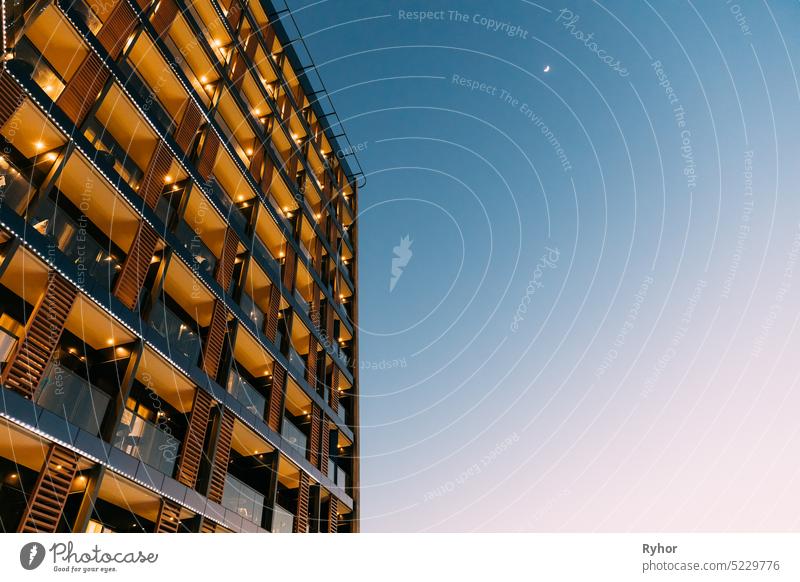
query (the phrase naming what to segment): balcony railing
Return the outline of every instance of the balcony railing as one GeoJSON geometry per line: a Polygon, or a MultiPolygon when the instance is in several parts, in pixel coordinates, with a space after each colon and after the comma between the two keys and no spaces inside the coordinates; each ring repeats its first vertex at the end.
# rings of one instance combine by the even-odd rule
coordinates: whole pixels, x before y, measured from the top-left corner
{"type": "Polygon", "coordinates": [[[277,504],[276,503],[273,510],[272,529],[271,528],[272,533],[292,533],[294,524],[294,515],[283,507],[277,504]]]}
{"type": "Polygon", "coordinates": [[[281,434],[284,440],[292,447],[299,452],[301,457],[305,457],[307,448],[307,437],[293,422],[286,417],[284,417],[281,430],[281,434]]]}
{"type": "Polygon", "coordinates": [[[280,273],[280,266],[267,247],[258,236],[253,236],[253,252],[256,257],[261,260],[261,262],[267,266],[267,270],[271,270],[270,274],[276,281],[280,273]]]}
{"type": "Polygon", "coordinates": [[[290,345],[289,350],[288,366],[291,371],[293,371],[298,378],[304,378],[306,365],[305,359],[292,347],[290,345]]]}
{"type": "Polygon", "coordinates": [[[180,449],[180,441],[173,436],[169,431],[162,428],[126,409],[123,413],[122,420],[114,437],[113,446],[138,458],[145,463],[171,477],[180,449]]]}
{"type": "Polygon", "coordinates": [[[242,293],[240,305],[245,313],[251,320],[259,331],[263,330],[265,314],[254,302],[248,293],[242,293]]]}
{"type": "Polygon", "coordinates": [[[181,353],[193,363],[197,362],[201,348],[201,341],[192,323],[186,322],[169,309],[162,301],[158,300],[154,306],[151,316],[151,324],[156,331],[167,340],[169,351],[181,353]]]}
{"type": "Polygon", "coordinates": [[[296,299],[300,305],[301,309],[307,314],[309,314],[309,309],[310,309],[308,301],[304,298],[299,290],[295,290],[294,295],[296,299]]]}
{"type": "Polygon", "coordinates": [[[51,363],[47,372],[39,385],[36,400],[37,404],[64,418],[73,424],[93,435],[98,435],[100,427],[110,401],[110,396],[93,386],[87,381],[66,368],[55,363],[51,363]]]}
{"type": "Polygon", "coordinates": [[[15,58],[25,63],[29,69],[31,78],[54,102],[64,89],[66,85],[63,79],[55,69],[39,51],[37,47],[31,42],[23,36],[14,48],[15,58]]]}
{"type": "Polygon", "coordinates": [[[232,367],[228,380],[227,390],[232,395],[251,412],[260,418],[264,418],[266,407],[266,399],[232,367]]]}
{"type": "Polygon", "coordinates": [[[290,223],[283,210],[278,202],[271,193],[270,195],[269,193],[268,200],[275,210],[278,216],[283,222],[287,227],[291,229],[290,223]]]}
{"type": "Polygon", "coordinates": [[[347,420],[346,419],[346,410],[344,406],[340,401],[338,404],[337,414],[342,421],[342,422],[346,424],[347,420]]]}
{"type": "Polygon", "coordinates": [[[193,257],[197,270],[212,277],[217,260],[216,257],[205,244],[200,237],[185,221],[180,221],[175,233],[179,240],[193,257]]]}
{"type": "Polygon", "coordinates": [[[0,206],[4,206],[9,208],[18,214],[22,214],[25,206],[34,188],[23,174],[4,156],[0,156],[0,206]]]}
{"type": "Polygon", "coordinates": [[[255,490],[229,474],[227,474],[223,494],[222,505],[227,508],[235,512],[240,516],[259,525],[261,524],[264,505],[264,496],[255,490]]]}

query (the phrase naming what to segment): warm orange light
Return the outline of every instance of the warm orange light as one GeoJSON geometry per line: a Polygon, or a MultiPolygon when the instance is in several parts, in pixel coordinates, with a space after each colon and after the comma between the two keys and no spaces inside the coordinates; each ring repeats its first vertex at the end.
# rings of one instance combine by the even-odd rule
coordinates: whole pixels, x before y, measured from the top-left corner
{"type": "Polygon", "coordinates": [[[250,148],[249,147],[246,151],[246,153],[248,156],[252,156],[253,154],[253,150],[250,148]]]}
{"type": "Polygon", "coordinates": [[[207,82],[207,77],[204,75],[200,77],[200,81],[202,84],[206,84],[207,82]]]}
{"type": "Polygon", "coordinates": [[[107,340],[107,345],[111,346],[112,344],[113,346],[114,342],[113,338],[107,340]]]}
{"type": "Polygon", "coordinates": [[[37,141],[34,145],[36,149],[36,150],[40,150],[44,149],[45,145],[43,142],[39,141],[37,141]]]}
{"type": "Polygon", "coordinates": [[[170,175],[166,175],[164,178],[165,183],[172,183],[173,179],[170,175]]]}

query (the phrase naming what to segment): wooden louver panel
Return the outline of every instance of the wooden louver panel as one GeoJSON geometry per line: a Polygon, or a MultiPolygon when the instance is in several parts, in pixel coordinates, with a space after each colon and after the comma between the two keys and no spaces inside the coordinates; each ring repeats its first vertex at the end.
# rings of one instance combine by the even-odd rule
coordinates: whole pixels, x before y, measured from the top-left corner
{"type": "Polygon", "coordinates": [[[330,405],[332,409],[336,412],[338,412],[339,404],[339,372],[338,367],[334,364],[332,373],[331,386],[329,397],[330,405]]]}
{"type": "Polygon", "coordinates": [[[272,385],[270,395],[268,419],[268,424],[271,429],[276,432],[280,431],[286,375],[286,371],[277,361],[273,364],[272,385]]]}
{"type": "Polygon", "coordinates": [[[296,266],[296,258],[294,249],[288,244],[286,244],[285,258],[283,268],[283,283],[284,287],[291,292],[294,288],[294,282],[296,266]]]}
{"type": "Polygon", "coordinates": [[[320,409],[316,404],[312,404],[312,415],[310,429],[309,445],[307,449],[307,453],[308,459],[312,465],[319,466],[320,438],[321,413],[320,409]]]}
{"type": "Polygon", "coordinates": [[[212,521],[203,517],[200,529],[200,533],[216,533],[217,525],[212,521]]]}
{"type": "Polygon", "coordinates": [[[237,0],[232,0],[230,6],[228,10],[227,17],[231,27],[234,31],[237,27],[242,13],[241,8],[237,0]]]}
{"type": "Polygon", "coordinates": [[[308,518],[310,479],[308,475],[301,471],[300,473],[297,498],[297,514],[294,523],[294,533],[306,533],[308,525],[308,518]]]}
{"type": "Polygon", "coordinates": [[[329,422],[324,413],[322,413],[321,418],[320,458],[319,468],[323,475],[327,475],[328,470],[330,439],[330,435],[329,422]]]}
{"type": "Polygon", "coordinates": [[[212,379],[216,378],[225,340],[227,329],[227,309],[222,301],[215,300],[212,312],[211,321],[203,348],[203,369],[212,379]]]}
{"type": "Polygon", "coordinates": [[[159,238],[155,230],[144,221],[141,221],[129,253],[115,282],[113,293],[128,309],[134,309],[136,305],[152,259],[159,238]]]}
{"type": "Polygon", "coordinates": [[[116,59],[119,55],[126,41],[136,22],[136,17],[130,5],[126,1],[118,0],[110,15],[98,33],[97,38],[110,55],[111,59],[116,59]]]}
{"type": "Polygon", "coordinates": [[[163,191],[170,168],[173,160],[171,152],[163,140],[159,140],[143,178],[139,191],[140,195],[151,209],[155,208],[163,191]]]}
{"type": "Polygon", "coordinates": [[[219,428],[219,432],[214,453],[214,460],[208,494],[209,499],[218,503],[222,501],[226,475],[227,475],[234,421],[234,418],[231,412],[224,410],[220,419],[219,428]]]}
{"type": "Polygon", "coordinates": [[[95,53],[90,51],[67,84],[56,103],[73,122],[76,126],[80,125],[83,119],[95,102],[109,75],[101,60],[95,53]]]}
{"type": "Polygon", "coordinates": [[[316,388],[317,354],[317,340],[313,335],[309,335],[309,349],[307,357],[306,376],[306,380],[314,391],[316,388]]]}
{"type": "Polygon", "coordinates": [[[188,99],[187,105],[180,123],[177,127],[174,136],[175,141],[185,154],[189,154],[189,149],[191,145],[203,119],[201,110],[192,99],[188,99]]]}
{"type": "Polygon", "coordinates": [[[226,233],[220,260],[217,265],[216,270],[216,279],[226,292],[231,283],[239,242],[238,237],[233,229],[228,226],[226,233]]]}
{"type": "Polygon", "coordinates": [[[42,470],[39,474],[37,481],[28,500],[28,504],[18,528],[18,532],[25,533],[52,533],[56,531],[70,490],[71,485],[77,471],[78,458],[75,453],[65,448],[53,443],[47,452],[42,470]]]}
{"type": "Polygon", "coordinates": [[[3,375],[3,384],[28,398],[32,398],[44,374],[61,336],[69,312],[77,296],[77,289],[63,277],[51,270],[45,292],[31,315],[23,337],[17,344],[17,349],[3,375]]]}
{"type": "Polygon", "coordinates": [[[0,68],[0,127],[4,126],[9,119],[11,119],[21,105],[25,98],[25,94],[19,86],[8,73],[5,72],[4,68],[0,68]]]}
{"type": "Polygon", "coordinates": [[[180,521],[180,505],[170,500],[162,498],[159,512],[156,523],[155,533],[177,533],[179,528],[180,521]]]}
{"type": "Polygon", "coordinates": [[[207,392],[198,388],[195,395],[189,425],[184,442],[178,469],[177,480],[192,489],[196,483],[202,458],[206,432],[211,410],[214,400],[207,392]]]}
{"type": "Polygon", "coordinates": [[[277,284],[272,284],[270,290],[270,296],[267,317],[266,315],[265,329],[265,333],[267,337],[271,342],[275,342],[277,335],[278,319],[281,297],[280,290],[277,284]]]}
{"type": "Polygon", "coordinates": [[[158,37],[164,36],[169,29],[177,14],[178,8],[174,0],[161,0],[157,10],[152,19],[152,25],[158,37]]]}
{"type": "Polygon", "coordinates": [[[211,175],[220,143],[218,136],[211,127],[208,127],[202,153],[197,165],[198,173],[202,176],[204,180],[208,180],[211,175]]]}
{"type": "Polygon", "coordinates": [[[338,527],[338,500],[331,495],[329,502],[328,529],[328,533],[337,533],[338,527]]]}

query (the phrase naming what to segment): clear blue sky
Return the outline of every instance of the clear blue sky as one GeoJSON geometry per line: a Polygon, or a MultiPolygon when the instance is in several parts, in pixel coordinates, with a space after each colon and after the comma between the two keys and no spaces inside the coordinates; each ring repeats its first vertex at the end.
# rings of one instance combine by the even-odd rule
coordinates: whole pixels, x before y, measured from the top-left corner
{"type": "Polygon", "coordinates": [[[369,178],[359,204],[362,427],[362,515],[364,531],[796,530],[799,505],[796,459],[800,448],[796,317],[800,300],[799,250],[798,137],[799,5],[795,2],[540,2],[289,0],[369,178]],[[405,235],[412,241],[392,288],[394,249],[405,235]],[[414,11],[435,11],[421,21],[414,11]]]}

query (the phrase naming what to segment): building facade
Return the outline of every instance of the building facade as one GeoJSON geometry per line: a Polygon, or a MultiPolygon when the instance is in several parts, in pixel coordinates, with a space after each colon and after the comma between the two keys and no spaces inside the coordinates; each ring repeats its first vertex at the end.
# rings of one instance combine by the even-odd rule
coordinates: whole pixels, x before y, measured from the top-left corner
{"type": "Polygon", "coordinates": [[[3,0],[3,65],[0,82],[0,528],[7,532],[356,532],[359,528],[357,281],[357,190],[359,185],[329,120],[277,13],[268,0],[3,0]]]}

